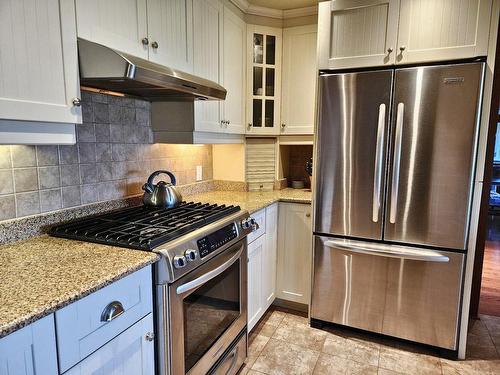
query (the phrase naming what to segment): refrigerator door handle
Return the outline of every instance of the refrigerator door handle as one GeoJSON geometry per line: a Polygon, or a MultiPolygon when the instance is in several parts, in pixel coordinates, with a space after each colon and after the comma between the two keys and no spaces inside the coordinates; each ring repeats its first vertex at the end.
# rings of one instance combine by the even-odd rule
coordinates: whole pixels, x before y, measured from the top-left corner
{"type": "Polygon", "coordinates": [[[376,151],[375,158],[375,167],[373,193],[372,220],[374,222],[378,222],[379,218],[380,209],[381,203],[381,189],[382,173],[384,158],[384,140],[386,108],[386,104],[380,104],[379,109],[378,121],[377,134],[376,151]]]}
{"type": "Polygon", "coordinates": [[[448,262],[450,258],[434,250],[420,249],[416,249],[408,247],[396,245],[391,245],[375,243],[366,243],[358,241],[339,239],[332,239],[324,242],[324,245],[329,248],[343,250],[355,253],[378,256],[411,260],[434,262],[448,262]]]}
{"type": "Polygon", "coordinates": [[[397,107],[396,127],[395,142],[393,160],[392,182],[391,189],[391,196],[390,215],[389,220],[392,225],[396,222],[397,209],[397,205],[399,186],[400,168],[401,154],[401,150],[403,127],[404,107],[404,103],[399,103],[397,107]]]}

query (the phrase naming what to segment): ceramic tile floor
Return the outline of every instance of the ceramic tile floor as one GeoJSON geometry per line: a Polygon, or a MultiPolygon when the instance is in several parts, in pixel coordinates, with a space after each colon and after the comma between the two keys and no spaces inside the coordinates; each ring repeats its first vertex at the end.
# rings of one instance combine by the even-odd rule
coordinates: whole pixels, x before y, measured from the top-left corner
{"type": "Polygon", "coordinates": [[[274,308],[268,311],[249,336],[249,354],[245,365],[239,375],[303,375],[307,374],[320,375],[354,374],[365,375],[389,375],[408,374],[425,375],[429,374],[454,375],[500,375],[500,317],[484,316],[472,323],[469,332],[467,359],[463,361],[457,361],[439,358],[436,353],[418,346],[336,328],[314,329],[309,326],[307,318],[299,313],[279,308],[274,308]]]}

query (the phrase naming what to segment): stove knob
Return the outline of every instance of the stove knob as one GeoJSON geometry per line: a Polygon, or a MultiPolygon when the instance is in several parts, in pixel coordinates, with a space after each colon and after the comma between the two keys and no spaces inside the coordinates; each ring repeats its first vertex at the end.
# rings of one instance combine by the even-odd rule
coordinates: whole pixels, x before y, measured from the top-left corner
{"type": "Polygon", "coordinates": [[[173,260],[173,264],[175,268],[180,269],[178,268],[183,268],[186,264],[187,263],[186,258],[187,257],[180,255],[182,256],[175,256],[173,260]]]}
{"type": "Polygon", "coordinates": [[[195,261],[198,257],[197,250],[191,249],[187,249],[189,250],[186,250],[184,255],[188,262],[190,262],[195,261]]]}
{"type": "Polygon", "coordinates": [[[249,225],[252,229],[252,231],[254,231],[258,230],[260,226],[259,225],[255,219],[254,218],[250,218],[249,221],[249,225]]]}
{"type": "Polygon", "coordinates": [[[248,225],[249,227],[247,219],[243,219],[241,222],[241,224],[240,224],[242,229],[248,229],[248,225]]]}

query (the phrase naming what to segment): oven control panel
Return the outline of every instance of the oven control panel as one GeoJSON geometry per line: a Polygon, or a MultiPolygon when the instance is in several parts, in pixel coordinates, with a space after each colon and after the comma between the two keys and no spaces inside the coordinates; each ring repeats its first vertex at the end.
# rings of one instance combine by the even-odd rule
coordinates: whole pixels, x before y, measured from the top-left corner
{"type": "Polygon", "coordinates": [[[203,258],[227,243],[234,239],[238,236],[236,225],[232,223],[202,238],[197,241],[200,257],[203,258]]]}

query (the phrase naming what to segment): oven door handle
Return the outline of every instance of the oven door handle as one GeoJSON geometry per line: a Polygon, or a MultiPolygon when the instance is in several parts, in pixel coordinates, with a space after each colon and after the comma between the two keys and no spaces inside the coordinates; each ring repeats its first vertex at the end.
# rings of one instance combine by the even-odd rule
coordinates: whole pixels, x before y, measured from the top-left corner
{"type": "Polygon", "coordinates": [[[240,248],[235,255],[230,258],[230,259],[219,266],[197,278],[188,282],[177,287],[176,292],[179,295],[183,294],[200,286],[219,275],[233,265],[240,257],[244,248],[240,248]]]}

